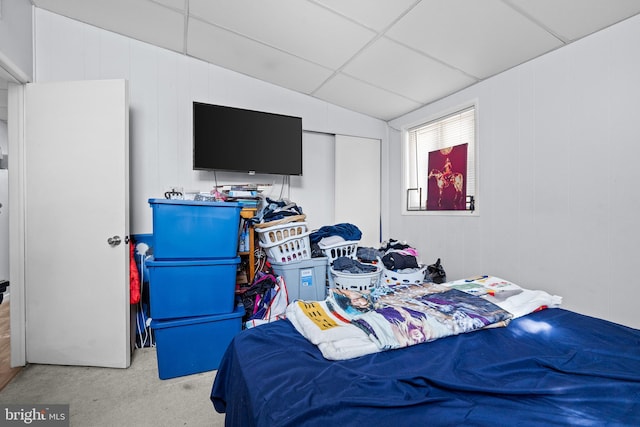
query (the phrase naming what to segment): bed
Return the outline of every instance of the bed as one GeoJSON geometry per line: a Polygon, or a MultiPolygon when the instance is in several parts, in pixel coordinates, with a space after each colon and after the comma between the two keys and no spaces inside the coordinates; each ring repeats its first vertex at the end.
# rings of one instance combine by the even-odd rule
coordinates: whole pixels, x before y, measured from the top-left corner
{"type": "Polygon", "coordinates": [[[514,317],[506,326],[483,328],[397,349],[393,349],[340,360],[328,360],[317,346],[299,332],[290,320],[281,320],[244,331],[235,337],[224,354],[211,391],[211,398],[216,412],[225,413],[226,426],[351,426],[432,425],[436,426],[485,425],[544,425],[623,426],[640,425],[640,331],[559,308],[546,308],[514,317]]]}

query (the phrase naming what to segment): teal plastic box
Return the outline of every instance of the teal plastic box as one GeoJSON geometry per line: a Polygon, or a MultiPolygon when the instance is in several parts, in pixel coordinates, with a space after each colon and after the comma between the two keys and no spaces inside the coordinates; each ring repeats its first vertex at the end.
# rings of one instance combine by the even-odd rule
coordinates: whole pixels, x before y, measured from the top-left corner
{"type": "Polygon", "coordinates": [[[242,317],[245,309],[239,305],[233,312],[220,315],[204,316],[165,320],[153,320],[151,324],[156,341],[156,349],[159,379],[167,379],[214,370],[218,368],[223,355],[232,339],[242,330],[242,317]]]}
{"type": "Polygon", "coordinates": [[[290,302],[298,299],[310,301],[318,301],[326,299],[326,285],[328,257],[317,257],[295,262],[285,263],[281,263],[271,262],[275,274],[283,277],[286,285],[290,302]]]}
{"type": "Polygon", "coordinates": [[[149,203],[152,209],[153,231],[153,252],[156,260],[200,259],[230,258],[237,255],[241,203],[159,199],[149,199],[149,203]]]}
{"type": "Polygon", "coordinates": [[[146,261],[146,266],[149,273],[149,294],[150,314],[153,319],[165,319],[231,313],[235,307],[235,290],[237,266],[240,262],[240,256],[235,258],[202,260],[159,261],[151,258],[146,261]]]}

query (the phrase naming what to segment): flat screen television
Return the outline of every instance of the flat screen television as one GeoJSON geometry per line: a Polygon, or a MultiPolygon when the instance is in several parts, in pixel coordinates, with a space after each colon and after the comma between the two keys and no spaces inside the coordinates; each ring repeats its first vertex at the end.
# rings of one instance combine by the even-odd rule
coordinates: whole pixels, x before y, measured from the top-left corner
{"type": "Polygon", "coordinates": [[[298,117],[197,102],[193,102],[193,170],[213,170],[286,175],[302,175],[302,119],[298,117]]]}

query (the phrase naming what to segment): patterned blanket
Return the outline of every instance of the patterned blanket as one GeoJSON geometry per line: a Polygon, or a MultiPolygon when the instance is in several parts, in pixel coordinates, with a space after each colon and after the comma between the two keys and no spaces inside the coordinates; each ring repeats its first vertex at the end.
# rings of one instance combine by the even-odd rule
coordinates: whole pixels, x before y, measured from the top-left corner
{"type": "Polygon", "coordinates": [[[287,308],[287,317],[301,334],[318,347],[326,359],[341,360],[381,351],[399,348],[435,340],[443,337],[465,333],[488,327],[506,326],[512,317],[511,313],[482,297],[453,288],[432,283],[424,283],[419,285],[396,285],[380,288],[370,294],[336,289],[331,289],[328,297],[323,301],[293,301],[287,308]]]}

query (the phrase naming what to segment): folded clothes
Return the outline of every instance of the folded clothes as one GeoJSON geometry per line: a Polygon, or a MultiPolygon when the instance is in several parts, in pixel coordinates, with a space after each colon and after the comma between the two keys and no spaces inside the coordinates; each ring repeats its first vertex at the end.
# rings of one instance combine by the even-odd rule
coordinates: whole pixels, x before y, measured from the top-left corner
{"type": "Polygon", "coordinates": [[[341,236],[337,235],[330,235],[332,236],[327,236],[322,238],[318,243],[321,248],[338,244],[344,243],[345,239],[341,236]]]}
{"type": "Polygon", "coordinates": [[[372,247],[358,247],[356,253],[357,258],[365,262],[374,262],[383,257],[385,252],[372,247]]]}
{"type": "Polygon", "coordinates": [[[382,261],[386,269],[391,270],[396,270],[410,268],[419,268],[419,266],[416,257],[413,255],[405,255],[401,253],[397,252],[389,252],[382,257],[382,261]]]}
{"type": "Polygon", "coordinates": [[[347,257],[338,257],[333,261],[332,266],[335,271],[346,272],[356,274],[360,274],[374,272],[378,269],[375,265],[362,263],[354,259],[347,257]]]}

